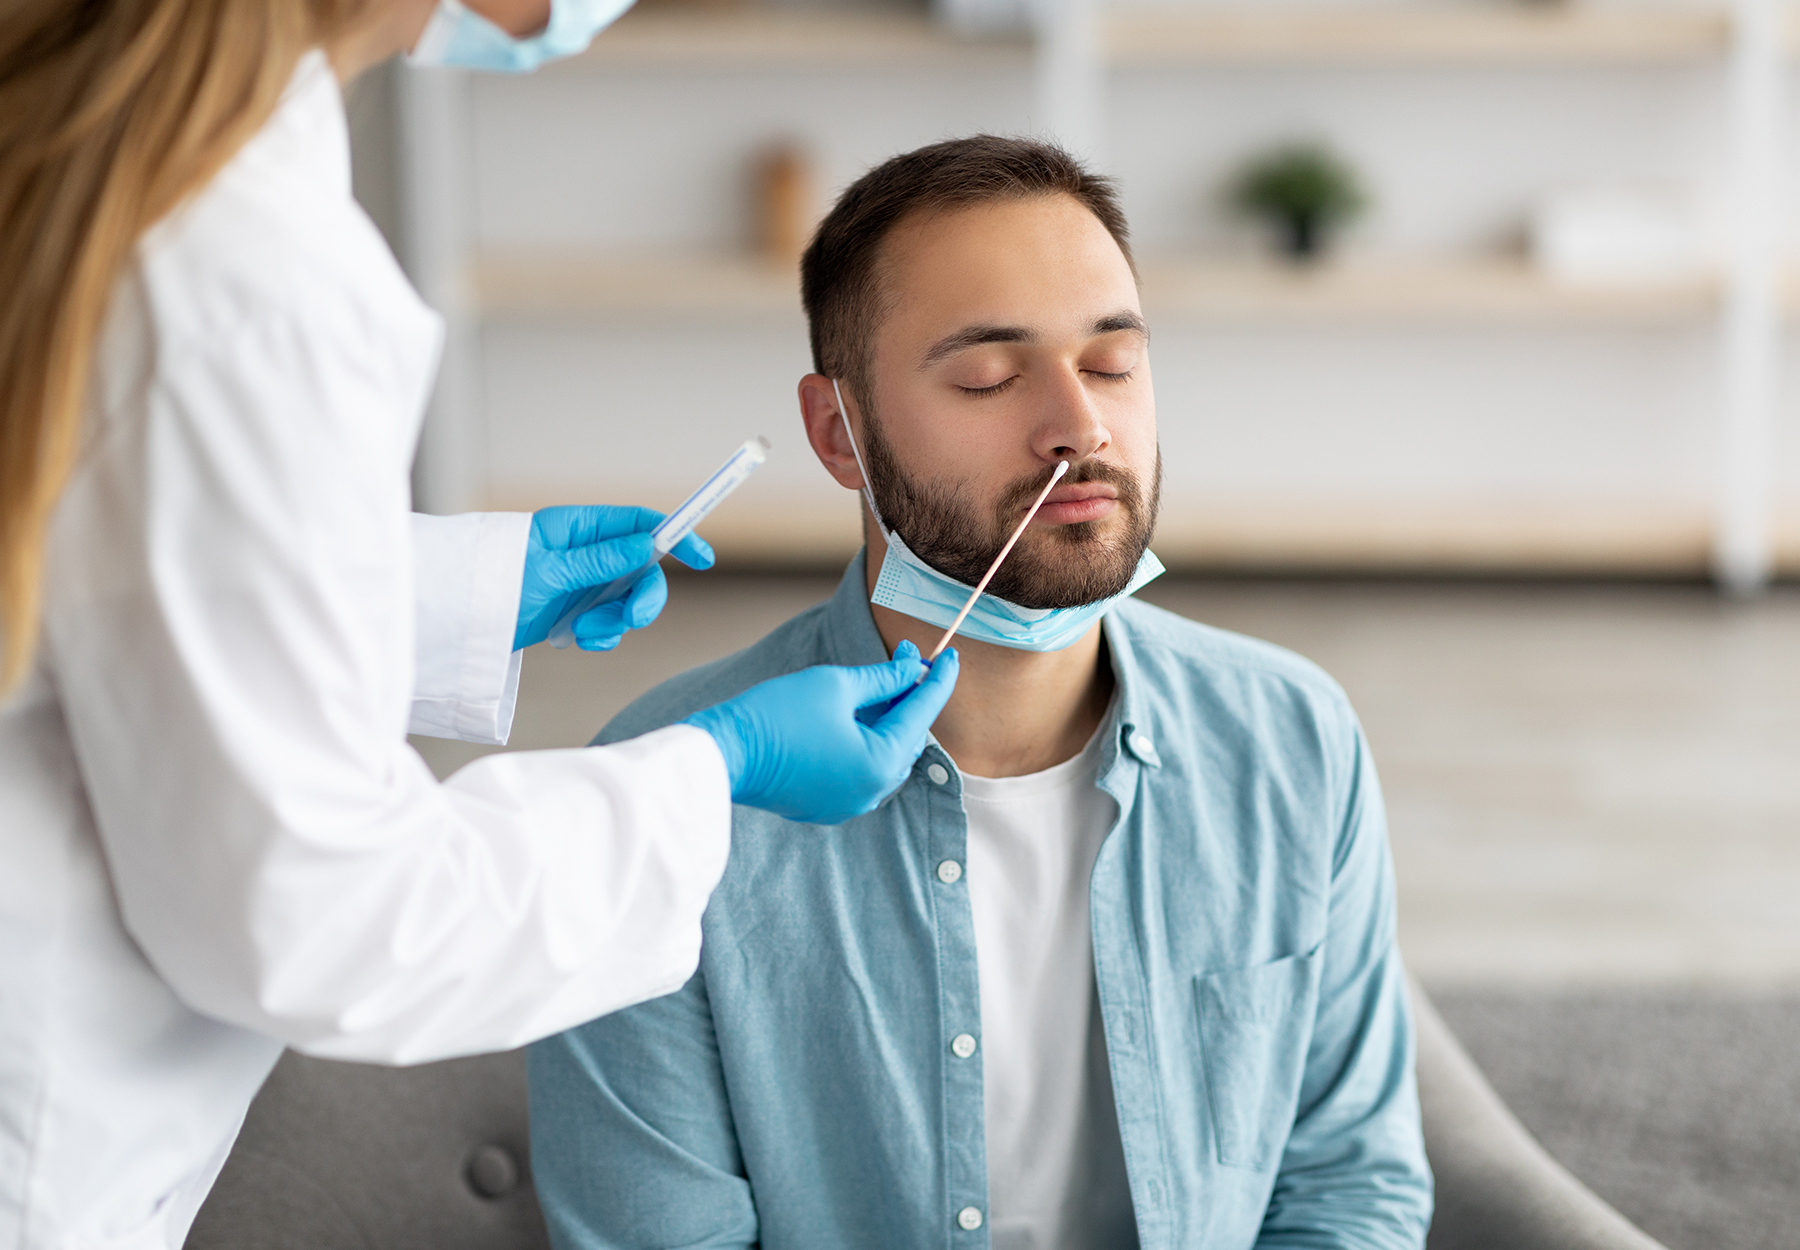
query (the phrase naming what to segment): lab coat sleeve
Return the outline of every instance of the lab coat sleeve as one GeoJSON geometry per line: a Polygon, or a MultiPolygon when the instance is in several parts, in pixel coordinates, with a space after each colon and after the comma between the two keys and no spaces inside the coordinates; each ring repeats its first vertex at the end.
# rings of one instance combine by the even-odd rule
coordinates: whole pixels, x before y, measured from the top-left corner
{"type": "Polygon", "coordinates": [[[443,517],[414,513],[411,518],[415,606],[415,677],[409,733],[486,744],[504,744],[509,736],[517,695],[522,653],[512,650],[531,518],[530,513],[477,513],[443,517]]]}
{"type": "Polygon", "coordinates": [[[163,317],[152,363],[128,389],[108,383],[90,445],[62,498],[52,538],[45,643],[125,926],[160,974],[192,1008],[322,1056],[399,1064],[512,1047],[681,986],[697,966],[701,914],[724,866],[730,838],[729,778],[716,745],[704,732],[680,725],[615,746],[486,756],[440,783],[405,741],[414,697],[412,527],[407,475],[418,386],[369,345],[380,329],[296,269],[280,292],[224,325],[189,334],[163,317]]]}
{"type": "Polygon", "coordinates": [[[1346,712],[1335,760],[1341,806],[1337,812],[1328,925],[1323,947],[1318,1003],[1303,1073],[1299,1106],[1256,1246],[1263,1250],[1421,1250],[1432,1215],[1432,1180],[1424,1149],[1414,1071],[1414,1046],[1402,961],[1396,944],[1394,879],[1381,794],[1366,740],[1346,712]]]}

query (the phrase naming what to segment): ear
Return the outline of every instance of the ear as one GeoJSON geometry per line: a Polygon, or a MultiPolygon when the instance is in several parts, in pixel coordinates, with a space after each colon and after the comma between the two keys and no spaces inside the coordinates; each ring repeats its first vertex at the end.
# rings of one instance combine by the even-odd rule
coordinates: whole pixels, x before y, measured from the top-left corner
{"type": "MultiPolygon", "coordinates": [[[[821,463],[834,480],[847,489],[860,490],[863,486],[863,478],[839,412],[837,397],[831,380],[815,372],[806,376],[799,383],[798,394],[802,417],[809,443],[821,463]]],[[[852,426],[860,431],[861,423],[854,407],[854,398],[846,393],[844,397],[852,426]]]]}

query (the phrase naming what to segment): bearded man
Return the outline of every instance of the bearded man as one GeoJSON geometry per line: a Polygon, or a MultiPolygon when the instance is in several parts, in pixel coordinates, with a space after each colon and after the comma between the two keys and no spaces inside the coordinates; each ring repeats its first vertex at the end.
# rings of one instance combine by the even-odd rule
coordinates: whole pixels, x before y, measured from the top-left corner
{"type": "Polygon", "coordinates": [[[765,678],[816,664],[870,664],[910,645],[928,652],[1056,469],[1070,464],[958,636],[961,678],[910,778],[873,813],[827,828],[739,807],[728,868],[707,912],[701,969],[683,990],[541,1042],[530,1055],[533,1155],[540,1196],[557,1246],[1059,1250],[1422,1247],[1431,1211],[1382,805],[1367,746],[1341,690],[1312,665],[1271,646],[1206,628],[1126,597],[1161,568],[1148,552],[1161,479],[1148,344],[1123,218],[1110,185],[1052,146],[985,136],[935,145],[886,162],[844,192],[803,259],[803,290],[817,369],[798,388],[809,443],[837,483],[864,492],[866,542],[835,595],[742,653],[665,683],[607,726],[604,742],[674,723],[765,678]]]}

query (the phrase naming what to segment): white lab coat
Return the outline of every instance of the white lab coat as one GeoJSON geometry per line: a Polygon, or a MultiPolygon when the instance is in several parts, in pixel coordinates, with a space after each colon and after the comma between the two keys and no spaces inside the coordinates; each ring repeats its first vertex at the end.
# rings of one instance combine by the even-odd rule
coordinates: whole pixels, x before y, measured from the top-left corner
{"type": "Polygon", "coordinates": [[[283,1043],[318,1056],[403,1063],[516,1045],[679,986],[696,966],[700,916],[728,854],[730,785],[718,749],[704,732],[681,726],[615,747],[490,756],[439,784],[404,739],[408,730],[503,741],[509,725],[519,657],[511,654],[527,517],[410,518],[407,471],[442,332],[350,196],[347,139],[338,86],[315,53],[269,124],[195,201],[149,234],[119,287],[97,360],[84,452],[52,524],[41,651],[35,672],[0,711],[0,1247],[177,1248],[283,1043]]]}

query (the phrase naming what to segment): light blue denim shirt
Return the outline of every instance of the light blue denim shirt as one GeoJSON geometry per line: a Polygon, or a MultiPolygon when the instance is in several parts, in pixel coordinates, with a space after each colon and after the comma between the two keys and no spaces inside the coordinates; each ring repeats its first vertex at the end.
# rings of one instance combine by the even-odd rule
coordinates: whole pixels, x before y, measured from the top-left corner
{"type": "MultiPolygon", "coordinates": [[[[1091,909],[1095,972],[1133,1205],[1144,1250],[1423,1246],[1432,1203],[1412,1070],[1412,1044],[1382,803],[1365,741],[1343,692],[1316,667],[1282,650],[1128,601],[1103,620],[1117,691],[1103,733],[1099,784],[1119,811],[1092,870],[1091,909]]],[[[837,827],[810,826],[738,807],[729,866],[705,916],[701,968],[682,990],[537,1043],[530,1056],[533,1167],[554,1243],[563,1250],[609,1247],[760,1247],[764,1250],[974,1250],[987,1244],[982,1049],[959,1058],[951,1039],[981,1032],[976,950],[964,864],[967,827],[957,766],[933,741],[901,788],[874,812],[837,827]]],[[[665,725],[766,678],[818,663],[867,664],[887,658],[869,610],[860,555],[835,594],[742,653],[671,680],[627,708],[600,736],[610,742],[665,725]]]]}

